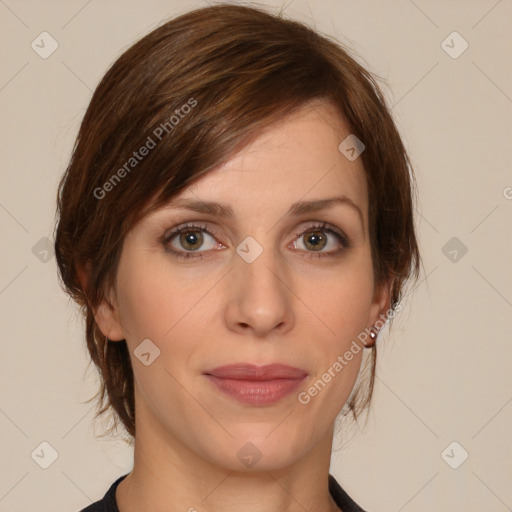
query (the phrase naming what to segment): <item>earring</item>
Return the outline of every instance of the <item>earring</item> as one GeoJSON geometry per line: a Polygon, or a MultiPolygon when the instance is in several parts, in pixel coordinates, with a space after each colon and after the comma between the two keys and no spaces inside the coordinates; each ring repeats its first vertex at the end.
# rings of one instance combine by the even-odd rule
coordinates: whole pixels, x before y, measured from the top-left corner
{"type": "Polygon", "coordinates": [[[378,334],[378,331],[372,326],[369,333],[371,340],[367,345],[365,342],[365,348],[371,348],[375,346],[378,334]]]}

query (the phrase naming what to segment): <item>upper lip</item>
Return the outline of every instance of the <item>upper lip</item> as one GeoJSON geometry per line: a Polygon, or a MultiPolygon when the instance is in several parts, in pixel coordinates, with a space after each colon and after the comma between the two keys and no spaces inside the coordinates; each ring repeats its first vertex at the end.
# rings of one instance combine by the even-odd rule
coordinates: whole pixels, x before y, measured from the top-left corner
{"type": "Polygon", "coordinates": [[[244,380],[264,381],[278,379],[296,379],[305,377],[308,373],[303,370],[287,365],[275,363],[259,366],[247,363],[238,363],[234,364],[221,366],[205,372],[205,374],[221,378],[244,380]]]}

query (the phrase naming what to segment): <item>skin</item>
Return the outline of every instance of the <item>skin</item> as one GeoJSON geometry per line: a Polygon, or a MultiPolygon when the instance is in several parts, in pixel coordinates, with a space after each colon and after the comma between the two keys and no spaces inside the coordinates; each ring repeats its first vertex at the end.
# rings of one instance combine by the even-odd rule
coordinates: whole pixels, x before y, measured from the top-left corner
{"type": "Polygon", "coordinates": [[[297,393],[308,389],[348,349],[359,333],[372,326],[389,308],[390,282],[375,288],[369,239],[367,186],[361,159],[350,162],[337,148],[350,131],[330,102],[314,101],[269,128],[237,155],[183,191],[178,197],[223,202],[235,211],[232,220],[192,211],[165,208],[149,215],[136,224],[125,238],[115,288],[94,316],[103,334],[113,341],[127,339],[135,376],[136,428],[134,469],[118,487],[116,496],[120,512],[219,511],[322,511],[339,510],[328,492],[328,477],[335,419],[352,391],[361,364],[363,349],[306,405],[299,403],[297,393]],[[237,362],[268,363],[279,362],[303,369],[309,373],[301,388],[270,406],[247,406],[218,391],[202,373],[209,369],[237,362]],[[178,251],[204,255],[184,261],[166,251],[159,238],[183,223],[206,225],[215,237],[194,228],[188,231],[204,237],[194,252],[178,234],[168,245],[178,251]],[[286,214],[295,201],[327,198],[336,195],[349,196],[361,210],[362,221],[356,209],[343,204],[297,217],[286,214]],[[152,364],[144,366],[133,352],[144,339],[150,339],[162,351],[152,364]],[[247,236],[253,237],[264,250],[254,262],[246,263],[235,250],[247,236]],[[262,457],[251,469],[240,462],[237,453],[248,441],[256,445],[262,457]],[[309,228],[313,222],[327,222],[350,239],[350,248],[323,228],[309,228]],[[316,250],[308,240],[307,231],[320,232],[328,242],[316,250]],[[318,252],[333,254],[340,249],[336,256],[317,257],[318,252]]]}

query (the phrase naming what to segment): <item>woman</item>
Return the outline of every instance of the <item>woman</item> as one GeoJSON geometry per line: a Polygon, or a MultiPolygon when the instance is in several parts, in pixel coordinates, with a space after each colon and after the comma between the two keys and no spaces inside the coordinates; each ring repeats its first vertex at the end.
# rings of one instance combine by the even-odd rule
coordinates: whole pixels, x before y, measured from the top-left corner
{"type": "Polygon", "coordinates": [[[70,163],[59,187],[55,247],[61,278],[66,290],[84,309],[88,350],[102,378],[98,415],[111,410],[134,441],[134,470],[116,480],[103,498],[84,511],[290,511],[362,511],[329,473],[334,424],[340,413],[356,418],[369,405],[374,382],[377,332],[398,311],[407,279],[418,276],[420,258],[413,222],[412,176],[406,152],[375,80],[341,46],[301,24],[247,6],[219,5],[189,12],[157,28],[126,51],[108,71],[95,92],[83,120],[70,163]]]}

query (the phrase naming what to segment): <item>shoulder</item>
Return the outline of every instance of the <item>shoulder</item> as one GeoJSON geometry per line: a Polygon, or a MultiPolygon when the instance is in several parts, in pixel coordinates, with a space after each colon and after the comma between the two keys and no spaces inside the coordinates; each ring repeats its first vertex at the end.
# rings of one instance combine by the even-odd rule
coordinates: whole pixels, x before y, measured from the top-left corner
{"type": "Polygon", "coordinates": [[[115,482],[114,481],[102,499],[93,503],[80,511],[81,512],[119,512],[115,496],[116,490],[118,485],[128,474],[119,477],[115,482]]]}
{"type": "Polygon", "coordinates": [[[329,474],[329,491],[337,505],[341,508],[343,512],[367,512],[357,504],[352,499],[331,474],[329,474]]]}

